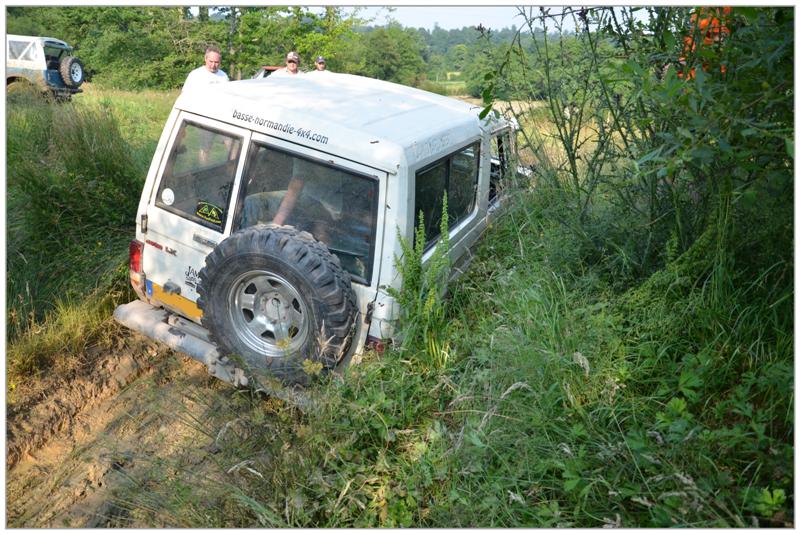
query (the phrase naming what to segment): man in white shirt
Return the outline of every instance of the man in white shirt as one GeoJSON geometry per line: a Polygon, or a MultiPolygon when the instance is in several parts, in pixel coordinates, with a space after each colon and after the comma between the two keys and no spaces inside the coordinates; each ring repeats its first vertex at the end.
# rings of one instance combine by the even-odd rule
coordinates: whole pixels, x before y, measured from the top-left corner
{"type": "MultiPolygon", "coordinates": [[[[221,59],[220,49],[213,45],[207,47],[204,58],[204,65],[190,72],[185,81],[183,87],[183,91],[189,90],[194,91],[209,85],[229,81],[229,79],[225,72],[220,69],[221,59]]],[[[209,155],[214,138],[214,134],[205,130],[200,132],[202,141],[198,156],[198,160],[203,164],[207,163],[209,155]]]]}
{"type": "Polygon", "coordinates": [[[296,51],[292,51],[287,54],[286,59],[286,67],[282,69],[277,70],[270,76],[293,76],[299,74],[299,64],[300,58],[296,51]]]}
{"type": "Polygon", "coordinates": [[[308,73],[309,74],[327,74],[331,71],[326,71],[326,62],[324,56],[318,56],[315,61],[315,70],[308,73]]]}
{"type": "Polygon", "coordinates": [[[209,46],[206,50],[205,54],[204,65],[190,72],[185,81],[183,86],[183,90],[192,89],[215,83],[228,82],[229,79],[225,72],[220,69],[221,59],[220,49],[215,46],[209,46]]]}

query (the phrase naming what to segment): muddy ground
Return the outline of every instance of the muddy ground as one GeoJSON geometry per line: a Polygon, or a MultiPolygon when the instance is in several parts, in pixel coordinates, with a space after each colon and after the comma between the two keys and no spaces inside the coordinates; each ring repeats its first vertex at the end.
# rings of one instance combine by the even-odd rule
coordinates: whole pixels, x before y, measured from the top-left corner
{"type": "Polygon", "coordinates": [[[55,377],[36,382],[35,389],[13,391],[7,405],[6,527],[77,527],[140,526],[119,507],[114,490],[135,483],[139,474],[153,468],[154,460],[180,458],[180,463],[202,461],[214,439],[204,432],[202,423],[209,409],[208,396],[230,394],[230,387],[209,376],[204,366],[136,334],[123,332],[108,348],[89,348],[90,358],[83,372],[69,377],[55,377]]]}

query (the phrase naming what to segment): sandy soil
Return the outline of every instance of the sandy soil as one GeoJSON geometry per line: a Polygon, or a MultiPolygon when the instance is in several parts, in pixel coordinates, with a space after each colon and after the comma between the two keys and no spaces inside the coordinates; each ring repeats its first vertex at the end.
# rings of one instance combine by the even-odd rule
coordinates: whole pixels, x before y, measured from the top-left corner
{"type": "Polygon", "coordinates": [[[136,481],[136,473],[152,467],[154,459],[201,449],[210,440],[192,420],[202,421],[208,407],[200,400],[202,392],[226,387],[208,375],[203,365],[172,352],[141,336],[132,334],[106,349],[90,349],[95,363],[80,376],[50,378],[37,385],[37,391],[16,393],[7,408],[7,435],[6,514],[8,527],[75,527],[142,526],[126,520],[125,515],[112,498],[113,488],[136,481]]]}

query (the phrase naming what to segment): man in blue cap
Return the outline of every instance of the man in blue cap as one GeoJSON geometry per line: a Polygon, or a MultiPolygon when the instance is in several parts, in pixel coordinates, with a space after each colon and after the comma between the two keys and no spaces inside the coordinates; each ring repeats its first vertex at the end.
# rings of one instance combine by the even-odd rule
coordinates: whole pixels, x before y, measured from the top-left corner
{"type": "Polygon", "coordinates": [[[315,71],[311,71],[311,72],[316,73],[327,73],[330,72],[326,70],[326,62],[324,57],[322,56],[318,56],[315,61],[315,71]]]}

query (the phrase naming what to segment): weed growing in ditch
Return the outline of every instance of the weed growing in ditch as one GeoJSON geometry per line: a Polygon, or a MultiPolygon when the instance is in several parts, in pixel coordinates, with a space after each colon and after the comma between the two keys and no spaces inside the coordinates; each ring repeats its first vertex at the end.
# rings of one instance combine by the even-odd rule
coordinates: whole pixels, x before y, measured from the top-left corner
{"type": "Polygon", "coordinates": [[[444,297],[450,273],[449,251],[449,228],[447,195],[444,194],[440,227],[440,235],[433,252],[427,263],[423,264],[426,245],[424,215],[420,212],[413,243],[409,243],[398,231],[398,238],[402,251],[402,258],[395,258],[397,270],[402,279],[402,286],[399,290],[395,288],[387,288],[387,292],[397,300],[401,310],[400,318],[397,325],[398,335],[402,340],[402,346],[411,358],[421,362],[424,369],[442,370],[447,363],[449,352],[449,343],[445,340],[447,321],[444,297]]]}

